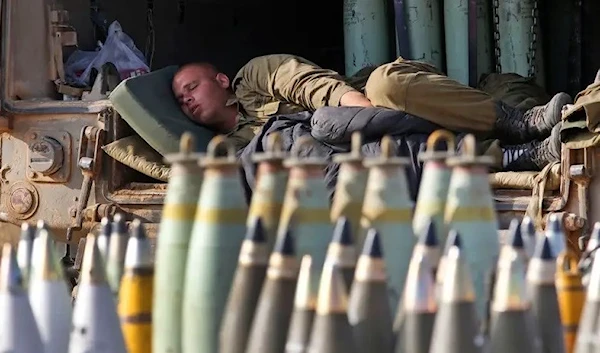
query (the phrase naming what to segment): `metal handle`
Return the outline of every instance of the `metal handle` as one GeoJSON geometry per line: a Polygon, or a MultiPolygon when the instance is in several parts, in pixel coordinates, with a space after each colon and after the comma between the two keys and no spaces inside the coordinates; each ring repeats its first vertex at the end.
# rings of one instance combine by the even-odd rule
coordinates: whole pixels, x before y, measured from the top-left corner
{"type": "Polygon", "coordinates": [[[447,151],[453,150],[452,151],[456,149],[455,137],[450,131],[442,129],[434,131],[427,140],[426,145],[426,151],[431,152],[435,150],[435,145],[441,140],[445,140],[447,144],[447,151]]]}
{"type": "Polygon", "coordinates": [[[236,160],[235,151],[235,146],[223,135],[217,135],[210,141],[207,147],[207,155],[212,159],[216,158],[216,152],[218,147],[225,144],[227,151],[227,159],[234,161],[236,160]]]}
{"type": "Polygon", "coordinates": [[[193,152],[194,150],[195,144],[195,140],[193,134],[189,132],[184,132],[181,137],[180,140],[180,152],[185,154],[189,154],[193,152]]]}
{"type": "Polygon", "coordinates": [[[362,134],[358,131],[356,131],[352,134],[351,139],[351,154],[356,157],[360,157],[361,155],[362,141],[362,134]]]}
{"type": "Polygon", "coordinates": [[[387,159],[391,158],[391,157],[395,156],[395,147],[394,149],[395,144],[391,137],[392,136],[386,135],[381,139],[381,154],[382,158],[387,159]]]}

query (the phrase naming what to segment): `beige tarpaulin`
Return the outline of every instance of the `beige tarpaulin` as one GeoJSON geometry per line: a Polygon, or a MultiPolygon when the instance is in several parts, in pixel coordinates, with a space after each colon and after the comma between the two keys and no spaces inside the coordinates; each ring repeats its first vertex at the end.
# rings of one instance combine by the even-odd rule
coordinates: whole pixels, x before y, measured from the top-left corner
{"type": "Polygon", "coordinates": [[[577,149],[600,145],[600,135],[597,134],[600,132],[600,81],[590,85],[576,96],[573,106],[570,106],[563,114],[563,126],[561,130],[561,140],[568,148],[577,149]]]}

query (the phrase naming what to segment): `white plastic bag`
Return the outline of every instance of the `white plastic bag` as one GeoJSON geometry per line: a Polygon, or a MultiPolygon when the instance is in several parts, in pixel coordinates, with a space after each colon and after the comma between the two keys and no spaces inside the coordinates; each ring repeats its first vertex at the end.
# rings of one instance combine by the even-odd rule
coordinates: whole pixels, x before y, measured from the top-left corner
{"type": "Polygon", "coordinates": [[[65,64],[65,78],[68,84],[80,84],[79,80],[81,76],[98,55],[98,51],[87,51],[75,50],[69,57],[65,64]]]}
{"type": "Polygon", "coordinates": [[[92,68],[99,70],[105,63],[110,62],[115,65],[120,75],[121,79],[125,79],[129,77],[138,76],[149,72],[150,70],[142,53],[135,45],[132,39],[123,31],[118,21],[115,21],[109,26],[107,39],[98,52],[84,52],[80,51],[73,53],[67,62],[65,70],[69,79],[80,85],[91,85],[94,83],[89,81],[90,75],[92,68]],[[84,71],[79,75],[78,74],[84,64],[87,64],[84,71]]]}

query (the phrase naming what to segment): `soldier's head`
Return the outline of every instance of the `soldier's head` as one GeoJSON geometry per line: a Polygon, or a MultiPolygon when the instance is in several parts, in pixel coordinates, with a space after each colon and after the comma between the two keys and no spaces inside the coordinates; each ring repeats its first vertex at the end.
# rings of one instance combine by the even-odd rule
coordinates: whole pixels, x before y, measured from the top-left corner
{"type": "Polygon", "coordinates": [[[207,63],[193,63],[182,66],[176,73],[172,82],[172,89],[184,113],[191,119],[199,123],[218,130],[231,124],[226,120],[231,119],[231,107],[227,107],[227,101],[232,93],[229,89],[230,81],[228,77],[217,69],[214,65],[207,63]]]}

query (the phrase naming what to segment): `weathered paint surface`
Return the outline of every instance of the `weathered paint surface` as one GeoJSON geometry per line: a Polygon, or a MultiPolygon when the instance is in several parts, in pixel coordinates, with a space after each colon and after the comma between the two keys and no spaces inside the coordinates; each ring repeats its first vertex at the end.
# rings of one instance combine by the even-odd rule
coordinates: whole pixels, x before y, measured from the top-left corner
{"type": "MultiPolygon", "coordinates": [[[[469,0],[460,0],[456,1],[444,1],[444,23],[445,29],[446,67],[448,77],[452,78],[465,85],[469,85],[469,41],[468,12],[469,0]]],[[[477,0],[477,79],[482,74],[492,72],[492,37],[491,24],[492,18],[491,14],[490,1],[486,0],[477,0]]]]}
{"type": "Polygon", "coordinates": [[[345,75],[350,76],[354,74],[364,67],[374,65],[380,65],[390,60],[389,35],[386,8],[386,3],[382,0],[344,0],[344,7],[343,17],[344,27],[344,43],[346,63],[345,70],[345,75]]]}
{"type": "Polygon", "coordinates": [[[404,0],[406,21],[408,30],[408,36],[410,45],[411,59],[424,61],[433,65],[441,69],[444,63],[444,54],[442,50],[442,35],[440,11],[440,0],[404,0]]]}
{"type": "MultiPolygon", "coordinates": [[[[532,28],[534,21],[532,14],[535,2],[540,0],[499,0],[499,7],[498,11],[499,17],[500,47],[501,51],[500,60],[502,68],[502,72],[509,73],[513,72],[525,77],[529,77],[530,60],[530,46],[532,39],[532,28]]],[[[539,51],[536,55],[536,64],[540,64],[541,54],[539,51]]],[[[538,40],[538,44],[542,41],[538,40]]]]}

